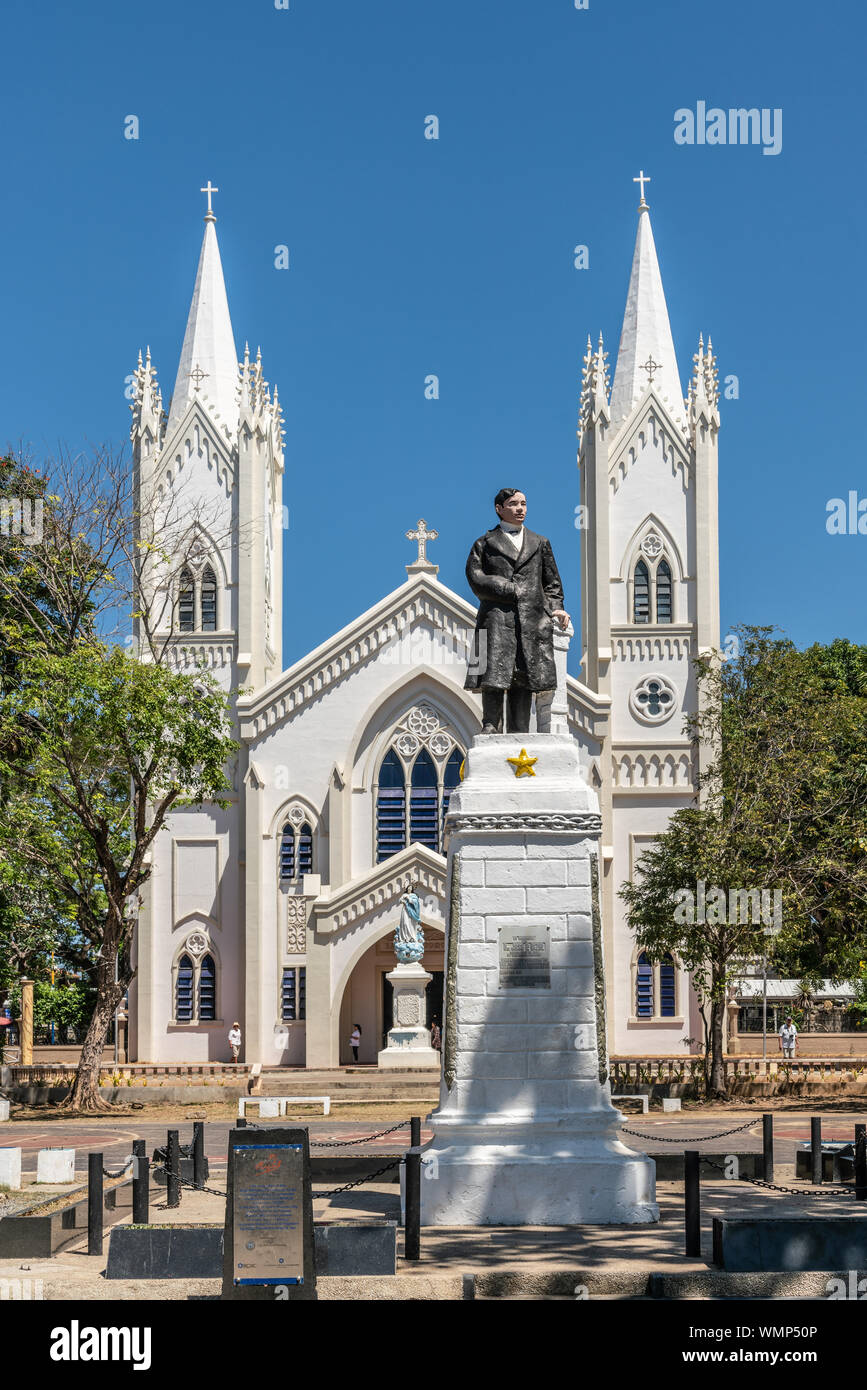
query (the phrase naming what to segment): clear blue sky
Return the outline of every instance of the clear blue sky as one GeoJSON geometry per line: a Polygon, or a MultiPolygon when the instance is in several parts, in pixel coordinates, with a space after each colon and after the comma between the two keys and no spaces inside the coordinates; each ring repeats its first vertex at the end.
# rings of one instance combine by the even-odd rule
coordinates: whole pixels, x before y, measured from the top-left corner
{"type": "Polygon", "coordinates": [[[524,486],[531,503],[530,525],[552,537],[572,610],[578,615],[575,436],[581,360],[588,330],[616,352],[636,225],[634,175],[642,165],[683,379],[701,331],[711,331],[722,374],[737,373],[741,399],[724,403],[720,448],[722,633],[734,622],[778,623],[801,644],[842,635],[867,642],[864,589],[867,536],[828,536],[826,500],[867,490],[862,421],[865,375],[863,5],[740,0],[715,6],[644,0],[594,0],[581,12],[571,0],[294,0],[282,11],[269,0],[151,0],[148,6],[46,3],[5,9],[0,26],[5,73],[0,95],[3,182],[0,443],[29,443],[38,454],[129,437],[124,379],[149,341],[167,403],[173,384],[201,241],[204,181],[219,185],[215,208],[237,346],[261,344],[267,379],[279,385],[287,430],[285,660],[291,662],[402,581],[414,548],[402,537],[421,515],[441,533],[431,550],[445,582],[466,594],[463,566],[470,541],[491,523],[490,497],[501,484],[524,486]],[[675,145],[674,110],[706,105],[783,108],[783,149],[675,145]],[[289,244],[291,270],[274,269],[274,245],[289,244]],[[590,269],[573,269],[572,247],[589,245],[590,269]],[[440,376],[440,400],[423,399],[426,374],[440,376]],[[426,115],[439,116],[440,140],[422,138],[426,115]],[[140,140],[124,140],[124,117],[140,118],[140,140]]]}

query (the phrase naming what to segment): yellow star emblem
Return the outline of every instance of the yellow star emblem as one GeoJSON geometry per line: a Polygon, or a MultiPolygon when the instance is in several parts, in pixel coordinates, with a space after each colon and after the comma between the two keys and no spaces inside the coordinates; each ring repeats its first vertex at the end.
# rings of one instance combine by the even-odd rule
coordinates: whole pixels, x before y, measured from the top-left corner
{"type": "Polygon", "coordinates": [[[528,756],[526,749],[522,748],[518,757],[507,758],[507,761],[514,766],[516,777],[525,776],[536,776],[532,766],[537,762],[537,758],[528,756]]]}

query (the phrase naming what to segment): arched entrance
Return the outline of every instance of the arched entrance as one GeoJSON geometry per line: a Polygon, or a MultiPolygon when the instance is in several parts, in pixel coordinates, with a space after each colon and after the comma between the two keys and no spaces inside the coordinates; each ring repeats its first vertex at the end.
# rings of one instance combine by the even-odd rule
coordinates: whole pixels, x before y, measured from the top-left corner
{"type": "MultiPolygon", "coordinates": [[[[392,937],[390,933],[369,947],[357,962],[347,982],[341,1002],[339,1026],[339,1065],[351,1065],[353,1061],[349,1037],[355,1024],[361,1028],[362,1038],[359,1050],[359,1064],[376,1065],[378,1052],[385,1046],[387,1033],[391,1025],[391,986],[386,977],[396,964],[392,937]]],[[[435,1015],[442,1024],[443,973],[444,969],[444,933],[425,924],[425,953],[422,965],[434,977],[427,987],[428,1025],[435,1015]]]]}

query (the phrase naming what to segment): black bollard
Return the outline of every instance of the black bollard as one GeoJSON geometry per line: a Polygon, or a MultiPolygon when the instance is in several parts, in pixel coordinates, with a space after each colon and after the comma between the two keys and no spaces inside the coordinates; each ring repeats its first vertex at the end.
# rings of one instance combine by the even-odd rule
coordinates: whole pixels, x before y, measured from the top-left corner
{"type": "Polygon", "coordinates": [[[821,1128],[822,1124],[821,1117],[811,1117],[811,1182],[815,1185],[821,1185],[823,1181],[823,1170],[821,1128]]]}
{"type": "Polygon", "coordinates": [[[102,1256],[103,1238],[103,1219],[104,1203],[103,1180],[103,1152],[88,1154],[88,1255],[102,1256]]]}
{"type": "Polygon", "coordinates": [[[701,1254],[700,1164],[700,1153],[696,1151],[684,1151],[685,1231],[685,1255],[689,1258],[700,1258],[701,1254]]]}
{"type": "Polygon", "coordinates": [[[201,1191],[204,1187],[205,1156],[204,1151],[204,1122],[199,1121],[193,1123],[193,1178],[195,1189],[201,1191]]]}
{"type": "Polygon", "coordinates": [[[133,1143],[134,1168],[133,1173],[133,1191],[132,1220],[133,1224],[144,1225],[149,1224],[149,1161],[146,1151],[146,1140],[137,1138],[133,1143]]]}
{"type": "Polygon", "coordinates": [[[856,1199],[867,1200],[867,1124],[855,1124],[855,1161],[854,1165],[855,1173],[855,1193],[856,1199]]]}
{"type": "Polygon", "coordinates": [[[762,1118],[763,1122],[763,1179],[767,1182],[774,1182],[774,1146],[773,1113],[765,1113],[762,1118]]]}
{"type": "Polygon", "coordinates": [[[411,1147],[406,1155],[405,1196],[404,1259],[409,1260],[419,1260],[420,1254],[421,1159],[420,1146],[420,1117],[412,1117],[411,1122],[411,1147]]]}
{"type": "Polygon", "coordinates": [[[248,1123],[246,1117],[239,1117],[235,1122],[235,1128],[246,1128],[248,1123]]]}
{"type": "Polygon", "coordinates": [[[179,1133],[176,1129],[167,1131],[166,1162],[166,1181],[167,1197],[166,1206],[171,1209],[180,1206],[180,1168],[179,1133]]]}

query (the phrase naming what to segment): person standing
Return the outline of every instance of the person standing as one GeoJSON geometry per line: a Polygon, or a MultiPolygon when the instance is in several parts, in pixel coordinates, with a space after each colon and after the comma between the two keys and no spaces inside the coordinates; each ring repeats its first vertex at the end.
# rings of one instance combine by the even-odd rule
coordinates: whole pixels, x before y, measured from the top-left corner
{"type": "Polygon", "coordinates": [[[232,1059],[233,1063],[237,1063],[242,1042],[242,1035],[239,1023],[235,1020],[228,1034],[228,1040],[232,1053],[232,1059]]]}
{"type": "Polygon", "coordinates": [[[350,1037],[350,1046],[353,1054],[353,1058],[356,1063],[358,1062],[358,1050],[361,1040],[362,1028],[355,1022],[350,1037]]]}
{"type": "Polygon", "coordinates": [[[780,1030],[780,1045],[784,1058],[793,1059],[795,1054],[797,1035],[798,1031],[791,1018],[787,1018],[784,1024],[780,1030]]]}
{"type": "Polygon", "coordinates": [[[440,1051],[442,1046],[441,1031],[438,1021],[435,1017],[431,1026],[431,1045],[434,1050],[440,1051]]]}

